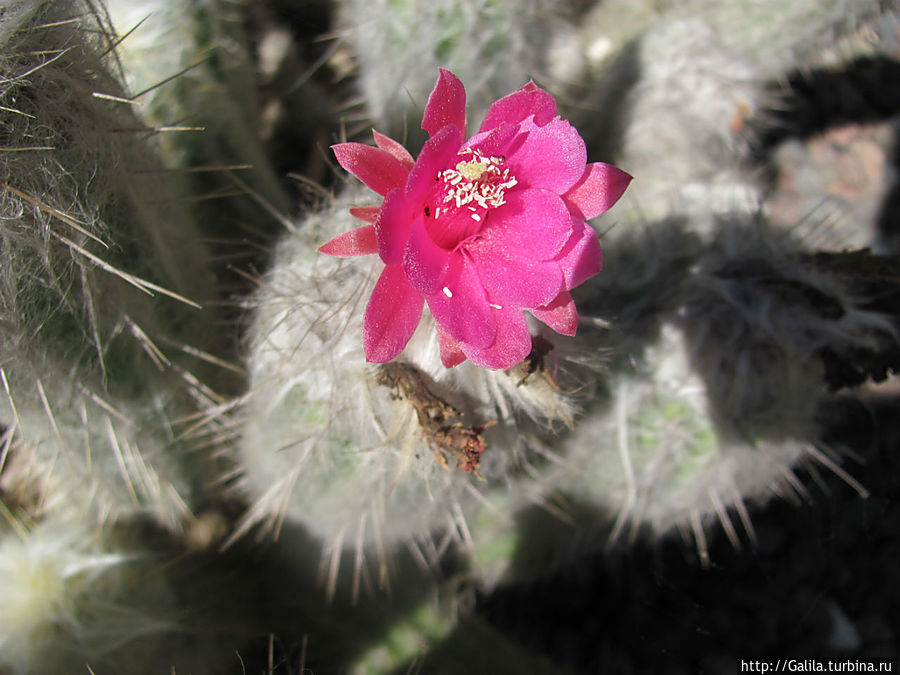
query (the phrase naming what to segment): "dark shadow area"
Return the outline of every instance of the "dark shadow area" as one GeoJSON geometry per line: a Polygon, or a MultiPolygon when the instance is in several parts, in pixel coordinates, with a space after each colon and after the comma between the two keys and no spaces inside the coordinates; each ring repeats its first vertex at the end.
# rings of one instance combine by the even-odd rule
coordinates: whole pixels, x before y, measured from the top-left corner
{"type": "Polygon", "coordinates": [[[639,42],[634,40],[624,46],[617,54],[613,63],[606,68],[599,80],[591,82],[589,93],[580,97],[574,91],[571,97],[578,101],[570,112],[570,120],[579,131],[588,148],[588,162],[597,161],[613,162],[620,156],[623,133],[629,122],[628,113],[629,92],[640,82],[641,75],[639,42]]]}
{"type": "MultiPolygon", "coordinates": [[[[601,234],[605,271],[572,291],[581,315],[601,317],[610,327],[602,329],[608,338],[599,342],[609,342],[609,368],[633,372],[632,359],[640,354],[646,346],[658,340],[661,325],[676,316],[679,294],[703,250],[700,237],[689,230],[684,217],[671,217],[644,227],[635,227],[607,243],[601,234]]],[[[593,327],[579,327],[581,337],[587,336],[593,327]]]]}
{"type": "Polygon", "coordinates": [[[323,543],[310,535],[300,525],[285,525],[277,540],[243,541],[223,552],[185,556],[177,563],[175,576],[181,599],[178,605],[189,608],[192,615],[186,624],[222,636],[221,644],[235,644],[234,671],[270,675],[298,675],[302,672],[325,675],[345,672],[370,646],[381,643],[397,621],[405,619],[421,604],[434,597],[439,580],[460,571],[459,563],[451,553],[442,560],[440,569],[425,571],[406,548],[386,551],[388,584],[380,585],[378,562],[370,559],[358,588],[354,584],[355,550],[342,553],[333,595],[327,589],[327,564],[323,566],[323,543]]]}
{"type": "MultiPolygon", "coordinates": [[[[323,0],[307,0],[303,2],[250,3],[246,15],[246,25],[257,67],[257,87],[263,118],[260,132],[266,144],[267,153],[280,177],[299,175],[312,182],[329,188],[335,183],[336,175],[331,171],[329,146],[337,140],[340,130],[338,108],[354,95],[350,81],[332,68],[331,63],[335,53],[346,48],[343,38],[333,36],[335,6],[323,0]]],[[[302,202],[315,201],[316,195],[302,183],[293,182],[288,188],[302,202]]]]}
{"type": "MultiPolygon", "coordinates": [[[[643,537],[632,546],[593,553],[527,583],[503,587],[479,599],[477,613],[493,627],[575,673],[734,673],[739,658],[896,656],[900,610],[900,569],[895,563],[900,547],[896,524],[900,511],[900,462],[895,414],[899,400],[895,398],[843,404],[831,441],[850,442],[863,463],[847,468],[871,493],[864,500],[836,476],[819,469],[806,475],[809,501],[801,506],[777,499],[751,512],[757,542],[737,551],[722,533],[710,533],[710,566],[704,569],[692,548],[673,534],[655,542],[643,537]]],[[[533,512],[522,517],[525,542],[557,537],[558,523],[533,512]]]]}
{"type": "Polygon", "coordinates": [[[869,123],[887,120],[900,113],[900,62],[886,57],[859,58],[840,69],[818,69],[788,74],[786,82],[772,83],[770,90],[777,103],[760,115],[757,153],[761,159],[781,142],[789,138],[808,138],[832,127],[848,123],[869,123]]]}
{"type": "MultiPolygon", "coordinates": [[[[900,124],[895,120],[894,127],[894,144],[891,161],[894,168],[894,179],[893,184],[885,197],[876,223],[880,246],[885,250],[895,254],[900,254],[900,182],[897,181],[896,176],[900,162],[900,124]]],[[[895,84],[895,89],[899,88],[895,84]]]]}
{"type": "MultiPolygon", "coordinates": [[[[755,133],[753,161],[765,166],[775,148],[782,142],[792,138],[806,139],[837,126],[848,124],[869,124],[894,120],[894,127],[900,110],[900,61],[883,56],[858,59],[840,69],[821,69],[791,73],[784,82],[774,82],[769,86],[776,103],[761,114],[751,126],[751,132],[755,133]]],[[[900,186],[895,177],[891,177],[892,184],[885,198],[876,222],[879,244],[883,251],[900,252],[900,186]]],[[[895,170],[900,162],[900,143],[896,131],[891,163],[895,170]]]]}
{"type": "Polygon", "coordinates": [[[883,382],[892,374],[900,373],[900,346],[889,337],[888,330],[893,330],[895,334],[900,334],[900,256],[876,256],[867,251],[849,251],[839,253],[821,252],[805,257],[800,264],[810,264],[823,273],[838,275],[857,300],[856,309],[880,314],[890,321],[890,328],[885,328],[882,340],[842,353],[829,346],[823,346],[819,353],[824,365],[826,381],[833,390],[860,385],[867,381],[883,382]]]}
{"type": "Polygon", "coordinates": [[[331,595],[327,586],[327,565],[323,565],[323,544],[298,525],[287,524],[276,541],[249,547],[241,554],[246,570],[241,576],[260,580],[259,598],[279,598],[279,603],[256,608],[260,618],[251,624],[256,627],[248,652],[241,652],[248,673],[265,673],[269,675],[299,675],[301,662],[309,673],[320,675],[345,672],[369,648],[384,641],[397,622],[407,618],[423,603],[434,598],[441,581],[461,572],[461,564],[451,551],[440,562],[440,568],[425,570],[404,546],[386,551],[386,582],[382,583],[378,561],[368,557],[358,588],[354,580],[355,550],[345,550],[341,556],[336,584],[331,595]],[[268,671],[270,658],[275,669],[268,671]]]}

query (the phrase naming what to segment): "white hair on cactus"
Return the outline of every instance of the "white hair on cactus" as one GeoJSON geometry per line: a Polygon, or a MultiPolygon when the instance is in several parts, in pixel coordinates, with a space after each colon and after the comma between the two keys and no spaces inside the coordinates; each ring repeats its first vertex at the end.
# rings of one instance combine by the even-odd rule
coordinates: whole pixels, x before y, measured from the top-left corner
{"type": "Polygon", "coordinates": [[[702,230],[710,221],[696,218],[705,214],[757,212],[766,197],[765,175],[752,162],[750,151],[760,129],[770,122],[767,112],[781,105],[771,84],[783,81],[788,73],[823,64],[823,55],[837,50],[845,61],[861,48],[852,44],[853,31],[898,8],[897,2],[832,0],[822,3],[805,0],[787,6],[774,0],[747,3],[682,0],[661,7],[659,3],[610,1],[597,4],[581,21],[582,42],[604,44],[603,57],[595,60],[596,76],[589,86],[581,121],[587,139],[593,136],[617,153],[616,162],[638,178],[623,197],[618,217],[631,222],[646,222],[677,214],[690,214],[693,226],[702,230]]]}
{"type": "Polygon", "coordinates": [[[45,3],[17,0],[0,17],[0,23],[20,21],[19,29],[7,31],[0,63],[4,152],[0,153],[0,362],[0,416],[25,475],[45,474],[41,507],[55,506],[78,520],[90,516],[103,521],[120,512],[150,511],[174,528],[188,511],[185,501],[203,478],[205,460],[200,453],[189,453],[172,425],[216,398],[192,370],[201,362],[179,357],[185,352],[203,354],[210,335],[210,321],[201,321],[199,303],[214,296],[207,249],[147,146],[142,127],[124,101],[123,87],[111,71],[114,34],[94,3],[74,0],[45,3]]]}
{"type": "Polygon", "coordinates": [[[357,56],[360,86],[371,118],[382,131],[397,137],[406,130],[407,111],[423,108],[439,67],[449,68],[466,83],[470,120],[478,120],[494,100],[521,86],[545,69],[546,51],[552,32],[549,27],[563,24],[558,5],[543,0],[403,0],[345,0],[341,4],[341,23],[349,30],[357,56]]]}
{"type": "MultiPolygon", "coordinates": [[[[6,664],[15,675],[42,672],[63,672],[67,663],[70,668],[98,648],[97,635],[91,633],[88,605],[94,603],[101,608],[105,599],[96,596],[97,592],[106,593],[119,585],[123,566],[131,559],[127,553],[105,552],[88,530],[48,523],[33,530],[6,534],[0,542],[0,627],[0,663],[6,664]]],[[[125,634],[119,634],[118,639],[126,639],[125,634]]]]}
{"type": "Polygon", "coordinates": [[[0,15],[0,44],[6,44],[13,34],[29,21],[41,4],[38,0],[14,0],[9,2],[3,7],[3,11],[0,15]]]}
{"type": "Polygon", "coordinates": [[[633,375],[618,378],[612,388],[610,406],[588,413],[564,443],[565,464],[555,478],[559,491],[611,512],[616,520],[611,537],[631,527],[635,532],[645,525],[658,536],[676,526],[694,529],[701,555],[706,556],[703,527],[712,519],[719,519],[734,542],[739,541],[727,510],[736,509],[746,527],[750,527],[744,504],[784,492],[786,484],[793,483],[792,468],[807,452],[808,443],[793,439],[763,440],[746,445],[720,433],[709,417],[706,386],[692,370],[682,334],[669,323],[663,327],[659,344],[647,349],[643,366],[633,375]]]}
{"type": "MultiPolygon", "coordinates": [[[[816,266],[801,240],[751,217],[718,218],[711,230],[719,234],[707,242],[674,221],[618,237],[606,250],[618,264],[616,275],[602,275],[586,285],[589,309],[604,315],[618,310],[605,336],[595,336],[594,349],[609,349],[609,371],[597,380],[601,394],[554,445],[554,460],[530,485],[520,481],[517,490],[540,491],[544,499],[529,498],[484,511],[471,522],[476,558],[487,586],[510,574],[510,547],[516,544],[509,517],[530,502],[558,512],[561,528],[571,527],[570,542],[547,535],[547,542],[531,542],[543,564],[558,562],[588,539],[597,544],[603,532],[615,539],[628,530],[659,536],[675,528],[693,533],[701,558],[707,558],[707,527],[717,520],[736,547],[742,540],[735,516],[751,541],[754,537],[746,504],[805,493],[795,472],[808,464],[821,464],[863,495],[866,491],[841,465],[841,456],[819,447],[827,430],[823,413],[836,399],[826,372],[827,358],[852,360],[865,353],[884,354],[896,349],[900,336],[890,317],[870,307],[871,298],[859,295],[847,278],[816,266]]],[[[513,574],[529,574],[536,570],[516,569],[513,574]]]]}
{"type": "Polygon", "coordinates": [[[703,16],[711,28],[733,47],[758,64],[767,78],[776,78],[788,71],[815,63],[834,51],[843,39],[869,22],[886,13],[900,8],[896,0],[801,0],[786,4],[777,0],[757,0],[751,3],[721,2],[714,0],[684,0],[681,4],[684,11],[703,16]]]}
{"type": "Polygon", "coordinates": [[[734,218],[720,219],[716,236],[681,293],[681,314],[679,321],[689,341],[690,356],[695,369],[704,377],[717,422],[749,438],[770,437],[816,438],[816,411],[829,395],[823,353],[824,349],[840,357],[866,350],[878,352],[900,342],[900,336],[888,317],[862,307],[865,298],[855,297],[844,278],[817,270],[811,260],[802,258],[807,249],[787,233],[771,228],[763,222],[734,218]]]}
{"type": "Polygon", "coordinates": [[[147,513],[166,528],[177,531],[190,516],[191,472],[185,468],[190,457],[175,459],[170,452],[178,445],[171,423],[171,402],[162,397],[142,402],[118,401],[116,407],[70,382],[38,380],[34,382],[17,382],[0,395],[0,409],[4,418],[13,420],[14,441],[10,448],[15,467],[14,486],[30,486],[38,514],[53,513],[75,522],[86,520],[106,521],[125,513],[147,513]]]}
{"type": "Polygon", "coordinates": [[[655,220],[672,212],[696,214],[707,212],[754,211],[759,205],[761,197],[759,181],[742,165],[749,149],[733,127],[735,117],[758,109],[762,101],[764,80],[754,65],[734,50],[700,18],[665,21],[647,30],[637,42],[637,71],[641,76],[628,93],[625,104],[628,122],[623,135],[621,164],[640,179],[625,199],[639,211],[641,219],[655,220]]]}
{"type": "Polygon", "coordinates": [[[12,528],[0,535],[0,671],[16,675],[92,672],[96,673],[229,672],[236,662],[233,649],[243,647],[243,638],[229,622],[248,613],[249,597],[233,587],[233,570],[222,575],[222,568],[207,562],[197,567],[198,559],[185,566],[184,550],[175,540],[146,521],[121,519],[112,526],[98,528],[50,518],[29,527],[6,514],[12,528]]]}

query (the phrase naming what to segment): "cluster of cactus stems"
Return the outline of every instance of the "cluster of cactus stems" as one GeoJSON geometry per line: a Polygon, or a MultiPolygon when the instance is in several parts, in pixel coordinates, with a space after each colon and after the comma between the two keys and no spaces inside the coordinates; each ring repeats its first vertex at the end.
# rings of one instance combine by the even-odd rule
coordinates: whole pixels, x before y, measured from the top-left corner
{"type": "Polygon", "coordinates": [[[379,273],[368,257],[338,259],[316,252],[329,239],[356,226],[348,209],[371,204],[371,193],[349,176],[304,212],[293,206],[258,130],[265,124],[254,92],[256,67],[240,4],[230,2],[10,0],[0,13],[0,672],[234,672],[237,655],[262,633],[303,644],[296,673],[308,659],[326,671],[384,672],[421,658],[433,640],[448,638],[461,648],[430,655],[436,673],[445,659],[480,659],[549,673],[564,672],[472,618],[450,619],[466,602],[441,579],[460,578],[483,589],[541,575],[575,552],[681,529],[707,561],[707,538],[720,529],[736,545],[755,539],[749,505],[804,492],[798,470],[824,466],[865,496],[838,448],[827,446],[825,412],[838,396],[900,367],[900,321],[887,298],[898,297],[896,259],[834,248],[868,244],[864,227],[826,238],[813,225],[788,229],[771,222],[766,206],[772,187],[752,158],[773,99],[771,84],[797,68],[842,62],[855,47],[842,39],[897,8],[886,1],[715,2],[711,1],[574,3],[564,12],[544,0],[347,0],[335,3],[334,60],[352,54],[359,100],[335,135],[361,129],[355,116],[416,146],[420,115],[440,66],[453,70],[468,87],[470,119],[476,122],[492,102],[533,78],[555,95],[598,159],[614,162],[636,177],[620,205],[592,223],[601,234],[605,270],[574,291],[580,315],[576,336],[561,336],[534,321],[530,356],[511,370],[489,370],[467,362],[445,368],[433,320],[427,312],[401,356],[385,364],[365,363],[363,312],[379,273]],[[245,230],[270,234],[276,222],[284,224],[264,269],[240,271],[250,291],[222,281],[221,232],[237,247],[245,230]],[[533,566],[523,566],[517,515],[536,507],[565,524],[570,541],[550,534],[533,566]]]}

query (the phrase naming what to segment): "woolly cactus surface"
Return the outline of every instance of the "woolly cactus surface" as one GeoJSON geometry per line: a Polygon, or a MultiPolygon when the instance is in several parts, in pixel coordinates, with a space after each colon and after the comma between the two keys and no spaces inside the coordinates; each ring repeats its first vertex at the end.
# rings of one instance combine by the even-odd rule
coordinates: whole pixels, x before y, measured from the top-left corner
{"type": "Polygon", "coordinates": [[[112,32],[90,4],[17,2],[2,16],[7,38],[0,63],[6,78],[0,90],[3,140],[0,237],[0,298],[3,389],[2,421],[12,432],[12,451],[31,474],[43,474],[49,490],[41,502],[67,511],[76,518],[147,509],[173,528],[188,510],[185,501],[201,479],[203,458],[179,452],[172,420],[190,414],[214,397],[193,372],[202,361],[182,357],[185,351],[204,352],[209,336],[199,305],[213,296],[207,251],[141,135],[142,126],[125,103],[108,99],[124,93],[112,71],[112,32]]]}
{"type": "Polygon", "coordinates": [[[246,407],[242,447],[246,483],[253,500],[251,519],[288,517],[300,521],[325,538],[356,542],[402,541],[434,531],[465,529],[463,514],[478,505],[480,491],[512,481],[528,464],[544,425],[571,423],[574,404],[545,377],[528,377],[524,367],[498,373],[467,364],[448,370],[441,365],[436,337],[428,319],[421,324],[401,360],[395,364],[364,365],[361,335],[362,310],[375,280],[367,261],[329,259],[315,252],[317,245],[349,224],[348,206],[363,196],[353,190],[321,212],[307,217],[300,229],[280,245],[272,272],[254,300],[256,317],[250,341],[251,389],[246,407]]]}
{"type": "Polygon", "coordinates": [[[341,3],[343,24],[349,28],[358,63],[360,85],[369,115],[383,132],[402,138],[415,126],[414,120],[424,106],[438,67],[450,67],[467,85],[473,118],[480,118],[493,100],[521,85],[544,69],[549,43],[555,32],[547,30],[548,24],[560,29],[565,25],[558,14],[559,5],[541,0],[517,0],[510,2],[495,0],[437,0],[379,0],[375,1],[349,0],[341,3]]]}

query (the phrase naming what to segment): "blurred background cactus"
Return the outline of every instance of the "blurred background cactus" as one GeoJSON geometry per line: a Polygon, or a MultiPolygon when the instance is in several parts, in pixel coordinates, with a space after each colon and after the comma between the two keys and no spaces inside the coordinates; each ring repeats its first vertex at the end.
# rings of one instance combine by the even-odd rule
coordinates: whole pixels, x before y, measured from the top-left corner
{"type": "Polygon", "coordinates": [[[895,594],[897,475],[896,371],[900,366],[900,270],[895,202],[898,29],[895,1],[778,2],[465,0],[339,1],[6,0],[0,14],[0,673],[447,672],[734,672],[736,658],[749,653],[896,656],[900,599],[895,594]],[[378,366],[363,362],[361,316],[377,274],[367,260],[325,258],[316,247],[353,226],[348,209],[373,203],[357,181],[336,171],[328,146],[344,139],[368,141],[371,127],[402,139],[414,151],[424,138],[417,123],[440,66],[454,71],[468,88],[470,124],[476,124],[492,101],[533,79],[550,92],[587,141],[590,160],[611,161],[636,177],[619,206],[594,221],[604,249],[604,271],[576,291],[581,318],[577,337],[536,332],[530,359],[507,373],[465,364],[445,370],[427,317],[398,361],[378,366]]]}

